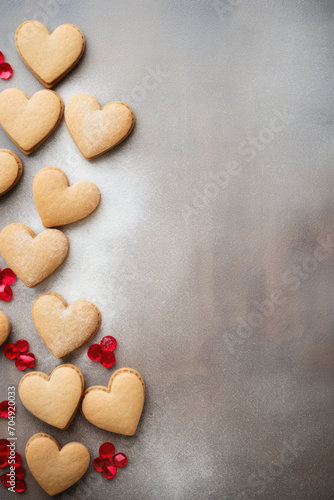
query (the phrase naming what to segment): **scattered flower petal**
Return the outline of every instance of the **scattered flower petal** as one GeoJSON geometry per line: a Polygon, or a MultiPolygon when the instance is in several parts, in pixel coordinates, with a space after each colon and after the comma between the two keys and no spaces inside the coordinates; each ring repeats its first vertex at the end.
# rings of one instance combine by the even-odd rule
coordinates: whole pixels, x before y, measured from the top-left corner
{"type": "Polygon", "coordinates": [[[93,464],[94,469],[98,471],[98,472],[102,472],[104,468],[104,462],[102,458],[100,457],[98,457],[94,459],[93,464]]]}
{"type": "Polygon", "coordinates": [[[12,291],[9,285],[5,284],[1,284],[3,285],[0,285],[0,300],[4,301],[6,302],[11,300],[13,295],[12,291]]]}
{"type": "Polygon", "coordinates": [[[16,360],[15,364],[18,369],[20,370],[24,370],[27,368],[32,368],[35,366],[36,362],[35,355],[32,353],[27,353],[25,354],[20,354],[16,360]]]}
{"type": "Polygon", "coordinates": [[[8,343],[4,348],[4,353],[5,357],[12,360],[18,357],[20,353],[18,348],[17,348],[16,344],[12,343],[8,343]]]}
{"type": "Polygon", "coordinates": [[[117,344],[117,340],[114,337],[110,336],[107,336],[103,337],[100,343],[101,347],[102,347],[103,351],[112,351],[116,348],[117,344]]]}
{"type": "Polygon", "coordinates": [[[7,63],[4,62],[0,64],[0,78],[6,80],[7,80],[12,76],[13,72],[13,70],[11,66],[7,63]]]}
{"type": "Polygon", "coordinates": [[[117,454],[113,456],[113,462],[115,466],[120,468],[124,467],[127,463],[127,457],[125,454],[121,453],[117,453],[117,454]]]}
{"type": "Polygon", "coordinates": [[[102,354],[100,362],[102,366],[103,366],[106,368],[110,368],[114,365],[116,360],[115,357],[114,353],[110,351],[104,351],[102,354]]]}
{"type": "Polygon", "coordinates": [[[26,484],[24,480],[22,479],[20,479],[16,481],[15,490],[16,492],[20,493],[24,492],[26,488],[26,484]]]}
{"type": "Polygon", "coordinates": [[[99,456],[103,459],[108,458],[112,458],[115,454],[115,447],[112,443],[108,442],[106,442],[102,444],[99,449],[99,456]]]}
{"type": "Polygon", "coordinates": [[[16,279],[15,273],[9,268],[7,268],[3,270],[0,275],[0,283],[3,284],[11,285],[11,284],[15,283],[16,279]]]}
{"type": "Polygon", "coordinates": [[[14,414],[14,410],[12,405],[10,405],[8,400],[7,400],[0,402],[0,417],[8,418],[9,416],[9,412],[13,412],[14,414]]]}
{"type": "Polygon", "coordinates": [[[100,361],[102,353],[102,347],[99,345],[101,344],[94,344],[90,346],[87,353],[89,358],[93,361],[100,361]]]}
{"type": "Polygon", "coordinates": [[[113,479],[115,476],[117,472],[117,468],[113,465],[110,465],[110,466],[106,468],[102,471],[102,475],[108,479],[113,479]]]}
{"type": "Polygon", "coordinates": [[[21,339],[16,342],[16,345],[18,349],[21,354],[27,352],[29,348],[29,344],[25,339],[21,339]]]}

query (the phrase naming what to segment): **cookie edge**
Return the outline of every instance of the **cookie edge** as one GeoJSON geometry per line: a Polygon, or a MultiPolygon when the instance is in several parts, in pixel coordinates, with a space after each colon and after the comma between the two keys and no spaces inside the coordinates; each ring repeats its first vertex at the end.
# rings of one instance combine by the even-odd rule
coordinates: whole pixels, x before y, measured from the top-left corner
{"type": "Polygon", "coordinates": [[[54,228],[66,226],[80,221],[90,216],[99,206],[101,202],[101,192],[99,188],[96,184],[91,181],[87,181],[83,179],[78,181],[73,184],[70,184],[69,180],[65,172],[58,167],[51,166],[49,167],[45,167],[39,170],[36,174],[34,178],[33,185],[33,197],[36,209],[38,213],[42,223],[45,228],[54,228]],[[52,170],[61,172],[64,176],[66,180],[68,188],[75,185],[79,182],[87,182],[95,186],[99,193],[99,197],[98,202],[91,212],[88,214],[73,221],[68,222],[60,224],[46,225],[43,219],[38,210],[35,197],[35,193],[34,184],[37,177],[41,172],[47,170],[52,170]]]}
{"type": "Polygon", "coordinates": [[[23,173],[23,165],[22,161],[17,154],[12,151],[7,149],[0,149],[0,153],[7,153],[11,155],[16,161],[18,168],[17,176],[16,178],[10,187],[5,191],[1,193],[0,192],[0,197],[6,194],[16,186],[20,180],[23,173]]]}
{"type": "Polygon", "coordinates": [[[21,379],[18,387],[18,391],[20,399],[22,403],[26,410],[36,418],[44,422],[53,427],[57,428],[61,430],[66,430],[70,426],[74,419],[80,407],[81,402],[85,388],[85,383],[83,374],[81,370],[75,365],[69,363],[67,364],[62,364],[53,369],[49,376],[42,372],[31,372],[24,375],[21,379]],[[39,376],[43,378],[49,382],[54,373],[58,370],[65,367],[67,367],[75,370],[78,374],[80,378],[81,382],[81,395],[79,399],[78,403],[67,424],[63,427],[56,426],[42,419],[31,412],[27,409],[22,400],[20,392],[20,388],[23,381],[25,379],[32,376],[39,376]]]}
{"type": "Polygon", "coordinates": [[[28,447],[32,441],[39,438],[44,437],[51,439],[55,443],[58,448],[59,452],[68,445],[76,443],[79,444],[85,448],[87,452],[89,458],[86,470],[78,480],[71,485],[72,487],[77,482],[86,474],[89,467],[91,458],[90,453],[87,447],[81,443],[76,441],[72,441],[67,443],[62,447],[59,442],[52,436],[46,433],[37,433],[30,438],[27,443],[25,449],[25,455],[29,470],[32,475],[39,486],[50,496],[54,496],[65,491],[69,488],[67,488],[54,492],[49,492],[43,488],[37,480],[29,467],[29,463],[27,457],[27,453],[28,447]]]}
{"type": "Polygon", "coordinates": [[[4,340],[0,345],[1,346],[6,342],[11,332],[11,324],[10,320],[6,314],[1,310],[0,309],[0,313],[2,313],[5,317],[5,318],[7,325],[7,332],[6,336],[4,340]]]}
{"type": "MultiPolygon", "coordinates": [[[[2,126],[2,128],[11,141],[15,144],[20,151],[27,156],[28,156],[36,150],[56,129],[59,125],[62,119],[64,112],[64,103],[61,97],[57,92],[50,89],[43,89],[34,93],[32,97],[38,92],[46,91],[53,92],[58,97],[60,105],[60,111],[57,122],[56,122],[54,126],[42,140],[31,148],[30,150],[24,150],[11,136],[2,126]]],[[[27,98],[29,101],[31,98],[25,92],[20,89],[14,89],[16,90],[20,90],[27,98]]]]}
{"type": "Polygon", "coordinates": [[[137,376],[141,383],[143,388],[144,398],[143,406],[137,426],[132,434],[116,433],[122,435],[133,436],[136,431],[140,421],[144,407],[145,400],[146,396],[146,389],[144,380],[140,373],[133,369],[128,367],[124,367],[119,369],[111,376],[107,387],[103,386],[92,386],[85,390],[81,402],[80,411],[82,415],[88,422],[96,427],[107,431],[108,432],[113,432],[101,427],[98,427],[87,418],[83,410],[83,402],[86,395],[90,392],[95,390],[99,390],[104,392],[111,393],[112,384],[114,380],[119,374],[124,373],[132,373],[137,376]]]}
{"type": "Polygon", "coordinates": [[[84,94],[88,95],[96,100],[99,106],[101,111],[110,105],[115,104],[121,104],[127,107],[131,112],[132,118],[132,122],[130,127],[127,133],[115,144],[111,147],[94,156],[86,156],[78,145],[71,132],[68,126],[66,118],[66,105],[65,108],[65,121],[67,128],[74,143],[79,151],[86,160],[89,161],[93,160],[117,147],[120,144],[130,135],[134,128],[136,121],[135,113],[131,107],[127,104],[123,102],[119,101],[114,101],[107,104],[101,108],[99,101],[95,97],[90,94],[79,92],[70,98],[70,101],[74,97],[79,94],[84,94]]]}
{"type": "Polygon", "coordinates": [[[84,34],[77,26],[70,23],[65,23],[56,27],[54,31],[61,26],[67,25],[76,28],[80,34],[82,38],[83,42],[81,51],[79,55],[72,65],[63,73],[53,81],[49,83],[42,79],[28,64],[20,51],[19,46],[17,39],[18,34],[23,25],[29,22],[36,22],[43,25],[48,31],[49,35],[50,35],[54,32],[50,33],[50,32],[46,25],[45,25],[39,21],[33,20],[27,20],[20,24],[16,30],[14,38],[15,46],[20,57],[26,66],[37,80],[47,89],[51,89],[57,84],[78,64],[82,57],[85,50],[86,43],[84,34]]]}
{"type": "Polygon", "coordinates": [[[89,342],[96,334],[100,328],[102,323],[102,315],[100,309],[93,303],[87,300],[83,299],[79,299],[69,304],[66,301],[62,296],[55,292],[46,292],[39,295],[34,301],[32,307],[32,314],[34,325],[40,337],[44,344],[52,355],[57,359],[61,359],[71,354],[78,349],[81,348],[89,342]],[[94,307],[98,314],[98,324],[95,330],[85,343],[62,356],[58,357],[53,353],[50,350],[44,341],[39,332],[36,326],[34,315],[34,308],[35,304],[40,297],[46,295],[52,295],[58,297],[63,303],[66,308],[70,306],[76,302],[85,302],[90,304],[94,307]]]}
{"type": "MultiPolygon", "coordinates": [[[[29,288],[33,288],[35,287],[44,281],[48,278],[63,264],[66,259],[68,255],[70,246],[68,237],[65,234],[65,233],[60,230],[52,228],[45,229],[38,234],[38,235],[28,226],[22,223],[11,223],[6,226],[2,229],[0,233],[0,238],[3,231],[10,226],[20,226],[27,230],[33,239],[43,232],[48,230],[60,232],[65,238],[67,242],[67,250],[65,255],[63,259],[57,267],[48,275],[41,280],[36,282],[33,282],[33,284],[28,284],[24,282],[21,278],[19,273],[15,273],[18,278],[29,288]]],[[[7,261],[4,259],[7,265],[8,265],[7,261]]],[[[0,254],[2,254],[1,250],[0,249],[0,254]]],[[[9,266],[12,267],[14,266],[9,266]]]]}

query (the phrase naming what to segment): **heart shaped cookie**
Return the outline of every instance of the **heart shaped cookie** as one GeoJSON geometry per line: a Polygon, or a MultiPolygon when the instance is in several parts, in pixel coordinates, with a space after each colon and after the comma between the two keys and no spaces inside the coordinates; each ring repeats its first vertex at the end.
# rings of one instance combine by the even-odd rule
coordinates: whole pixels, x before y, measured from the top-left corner
{"type": "Polygon", "coordinates": [[[86,419],[94,425],[105,430],[116,433],[131,436],[135,433],[137,427],[142,413],[145,396],[145,389],[144,382],[140,374],[134,370],[129,368],[123,368],[116,371],[110,379],[108,387],[98,386],[91,387],[86,390],[82,402],[82,412],[86,419]]]}
{"type": "Polygon", "coordinates": [[[69,24],[62,25],[55,29],[51,35],[48,29],[41,22],[35,21],[27,21],[18,26],[15,36],[15,41],[16,47],[23,61],[38,80],[47,88],[51,88],[69,73],[69,72],[80,60],[84,51],[85,45],[85,39],[83,33],[76,26],[69,24]]]}
{"type": "Polygon", "coordinates": [[[80,220],[88,216],[99,205],[100,199],[100,192],[97,186],[91,182],[87,181],[80,181],[69,187],[68,179],[63,171],[55,167],[48,167],[39,171],[34,178],[33,187],[33,193],[35,204],[41,218],[42,222],[45,227],[51,227],[69,224],[80,220]]]}
{"type": "Polygon", "coordinates": [[[99,104],[95,97],[88,94],[80,93],[73,96],[66,105],[65,110],[65,120],[69,131],[78,148],[84,157],[88,160],[93,159],[113,148],[120,143],[129,135],[133,128],[135,123],[135,118],[132,109],[127,105],[121,102],[113,102],[108,104],[101,109],[99,104]]]}
{"type": "Polygon", "coordinates": [[[0,149],[0,196],[6,193],[12,189],[19,181],[21,177],[23,170],[23,166],[21,161],[19,157],[13,152],[9,150],[5,149],[0,149]]]}
{"type": "Polygon", "coordinates": [[[10,322],[7,316],[1,311],[0,312],[0,346],[6,341],[9,335],[11,328],[10,322]]]}
{"type": "Polygon", "coordinates": [[[38,236],[28,227],[19,223],[15,223],[7,226],[0,232],[0,252],[7,264],[19,278],[24,283],[30,288],[34,287],[53,273],[61,264],[65,259],[68,253],[69,245],[67,237],[61,231],[54,229],[48,229],[42,232],[38,236]]]}
{"type": "Polygon", "coordinates": [[[69,364],[65,364],[59,366],[53,370],[50,377],[40,372],[32,372],[25,375],[21,380],[19,386],[19,394],[22,402],[28,411],[41,420],[53,426],[63,430],[67,429],[72,421],[77,411],[84,389],[84,378],[81,371],[76,366],[69,364]]]}
{"type": "Polygon", "coordinates": [[[72,352],[83,345],[95,335],[99,328],[101,323],[101,315],[99,309],[93,303],[83,300],[78,300],[69,305],[66,302],[61,296],[55,293],[45,293],[38,297],[33,304],[32,313],[34,323],[37,330],[42,339],[52,354],[57,358],[61,358],[72,352]]]}
{"type": "Polygon", "coordinates": [[[48,495],[53,496],[65,490],[77,482],[85,473],[89,467],[90,459],[90,455],[86,447],[80,443],[76,442],[67,443],[62,449],[58,442],[50,435],[42,433],[38,433],[31,437],[26,445],[25,454],[28,466],[35,479],[48,495]]]}
{"type": "Polygon", "coordinates": [[[63,101],[57,93],[51,90],[42,90],[34,94],[30,99],[25,93],[18,89],[11,88],[5,90],[0,93],[0,124],[9,137],[24,154],[29,155],[44,142],[60,123],[63,115],[63,101]]]}

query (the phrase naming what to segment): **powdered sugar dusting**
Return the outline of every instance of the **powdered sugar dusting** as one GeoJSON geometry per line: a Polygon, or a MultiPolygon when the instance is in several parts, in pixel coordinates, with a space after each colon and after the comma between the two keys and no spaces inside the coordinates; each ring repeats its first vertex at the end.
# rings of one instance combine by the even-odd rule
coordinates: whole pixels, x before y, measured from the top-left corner
{"type": "Polygon", "coordinates": [[[31,235],[28,228],[21,224],[11,224],[4,228],[0,234],[0,251],[7,264],[15,273],[27,286],[32,287],[36,285],[42,281],[56,270],[66,257],[68,250],[68,241],[65,235],[59,230],[49,229],[44,231],[35,237],[31,235]]]}
{"type": "Polygon", "coordinates": [[[96,306],[89,302],[81,300],[73,303],[67,307],[63,304],[59,297],[52,294],[46,294],[39,297],[36,301],[33,307],[33,315],[36,328],[44,341],[53,354],[57,357],[62,357],[76,349],[88,341],[97,330],[100,323],[100,314],[96,306]]]}
{"type": "Polygon", "coordinates": [[[66,121],[71,132],[80,150],[88,157],[93,157],[111,148],[120,142],[128,133],[132,126],[133,120],[132,110],[125,105],[117,102],[109,104],[102,109],[96,109],[98,104],[94,97],[86,94],[78,94],[72,98],[66,107],[66,121]]]}

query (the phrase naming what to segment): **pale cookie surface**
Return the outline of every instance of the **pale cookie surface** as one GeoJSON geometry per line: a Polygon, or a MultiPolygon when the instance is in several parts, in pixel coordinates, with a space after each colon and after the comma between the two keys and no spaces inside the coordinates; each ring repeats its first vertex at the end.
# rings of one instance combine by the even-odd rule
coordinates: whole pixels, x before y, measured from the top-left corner
{"type": "Polygon", "coordinates": [[[59,124],[63,115],[63,101],[57,93],[51,90],[42,90],[37,92],[30,99],[22,90],[12,88],[4,90],[0,94],[0,124],[10,138],[24,154],[28,155],[41,145],[59,124]]]}
{"type": "Polygon", "coordinates": [[[51,436],[42,432],[31,437],[26,446],[25,453],[28,466],[35,479],[48,495],[53,496],[65,490],[77,482],[85,473],[89,467],[90,459],[90,455],[86,447],[80,443],[76,442],[67,443],[62,449],[58,442],[51,436]]]}
{"type": "Polygon", "coordinates": [[[60,429],[67,429],[76,414],[84,389],[84,378],[81,371],[76,366],[68,364],[59,366],[48,376],[41,372],[32,372],[25,375],[21,380],[19,387],[19,394],[22,402],[28,411],[41,420],[51,425],[60,429]]]}
{"type": "Polygon", "coordinates": [[[143,408],[145,396],[145,388],[143,379],[139,373],[129,368],[122,368],[114,373],[109,382],[108,388],[101,386],[96,386],[88,388],[85,392],[82,402],[82,412],[86,419],[93,424],[98,427],[111,432],[132,436],[135,432],[141,416],[143,408]]]}
{"type": "Polygon", "coordinates": [[[0,346],[6,341],[9,335],[11,328],[10,322],[6,314],[1,311],[0,312],[0,346]]]}
{"type": "Polygon", "coordinates": [[[23,171],[23,167],[22,162],[18,156],[13,152],[9,150],[5,149],[0,149],[0,196],[6,193],[14,187],[19,181],[21,177],[23,171]]]}
{"type": "Polygon", "coordinates": [[[100,192],[98,188],[94,183],[87,181],[79,181],[70,187],[67,177],[63,171],[55,167],[48,167],[39,171],[36,175],[33,184],[33,193],[35,204],[41,218],[42,222],[45,227],[51,227],[69,224],[80,220],[91,214],[99,204],[100,200],[100,192]]]}
{"type": "Polygon", "coordinates": [[[15,35],[15,41],[16,47],[23,61],[39,81],[47,88],[51,88],[63,78],[80,60],[85,48],[85,39],[83,33],[76,26],[69,24],[62,25],[55,29],[51,35],[46,27],[41,22],[35,21],[26,21],[19,26],[15,35]]]}
{"type": "Polygon", "coordinates": [[[37,330],[42,339],[52,354],[57,358],[61,358],[72,352],[83,345],[95,335],[99,328],[101,323],[101,315],[99,309],[93,303],[83,300],[78,300],[69,305],[66,302],[61,296],[55,293],[46,293],[39,296],[35,301],[32,308],[32,314],[34,323],[37,330]]]}
{"type": "Polygon", "coordinates": [[[69,131],[78,148],[84,157],[88,160],[93,159],[111,149],[124,140],[130,133],[134,127],[135,119],[132,109],[126,104],[119,102],[113,102],[108,104],[101,109],[99,104],[95,97],[88,94],[81,93],[73,96],[66,105],[65,110],[65,120],[69,131]]]}
{"type": "Polygon", "coordinates": [[[53,273],[61,264],[65,259],[68,253],[69,245],[67,238],[60,230],[50,229],[45,230],[36,236],[34,232],[28,227],[19,223],[15,223],[7,226],[0,232],[0,252],[7,264],[24,284],[30,288],[34,287],[53,273]]]}

